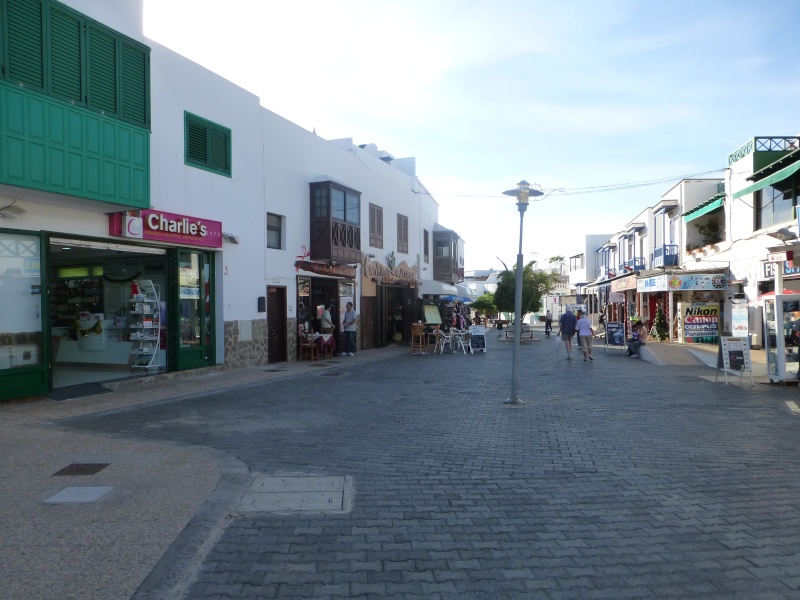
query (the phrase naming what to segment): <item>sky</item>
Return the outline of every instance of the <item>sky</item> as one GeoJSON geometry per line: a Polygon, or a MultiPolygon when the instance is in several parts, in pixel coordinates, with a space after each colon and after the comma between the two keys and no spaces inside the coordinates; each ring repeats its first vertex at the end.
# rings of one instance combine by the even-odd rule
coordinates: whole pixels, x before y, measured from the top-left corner
{"type": "Polygon", "coordinates": [[[326,139],[352,138],[355,144],[372,143],[396,157],[416,156],[417,175],[439,204],[439,222],[464,238],[467,271],[514,265],[519,249],[519,215],[514,198],[501,194],[523,180],[540,185],[546,195],[529,206],[524,218],[523,260],[546,265],[550,257],[580,254],[588,234],[615,234],[684,177],[723,178],[728,155],[755,136],[791,136],[800,133],[800,60],[792,38],[800,27],[800,0],[677,0],[575,0],[563,3],[531,0],[144,0],[144,34],[259,96],[264,107],[326,139]]]}

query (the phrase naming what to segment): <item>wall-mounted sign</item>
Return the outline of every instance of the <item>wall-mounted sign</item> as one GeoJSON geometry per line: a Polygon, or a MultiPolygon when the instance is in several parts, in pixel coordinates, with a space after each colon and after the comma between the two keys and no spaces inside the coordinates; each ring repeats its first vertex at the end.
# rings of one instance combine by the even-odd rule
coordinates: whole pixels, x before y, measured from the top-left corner
{"type": "Polygon", "coordinates": [[[680,335],[685,343],[717,343],[719,334],[719,320],[720,312],[718,303],[704,303],[679,303],[678,307],[680,316],[680,335]]]}
{"type": "Polygon", "coordinates": [[[365,257],[363,265],[363,277],[368,279],[375,278],[380,278],[382,284],[408,285],[415,288],[419,279],[419,268],[409,266],[406,262],[402,262],[398,265],[388,266],[376,261],[370,261],[365,257]]]}
{"type": "Polygon", "coordinates": [[[773,263],[780,262],[793,261],[793,251],[783,251],[781,252],[773,252],[767,254],[767,262],[773,263]]]}
{"type": "Polygon", "coordinates": [[[696,291],[703,291],[724,290],[727,286],[727,276],[719,274],[693,273],[681,273],[679,274],[667,274],[641,279],[637,282],[637,291],[642,292],[677,291],[689,290],[696,291]]]}
{"type": "Polygon", "coordinates": [[[800,275],[800,267],[795,267],[793,262],[786,261],[782,263],[778,262],[778,263],[763,261],[762,266],[763,279],[767,279],[771,280],[774,279],[776,266],[782,269],[784,277],[795,277],[800,275]]]}
{"type": "Polygon", "coordinates": [[[354,279],[356,274],[356,270],[355,267],[344,265],[331,265],[307,261],[295,261],[295,268],[321,275],[336,276],[354,279]]]}
{"type": "Polygon", "coordinates": [[[610,292],[608,296],[608,302],[613,303],[620,303],[625,302],[625,296],[624,292],[610,292]]]}
{"type": "Polygon", "coordinates": [[[165,242],[177,244],[217,248],[222,247],[222,222],[148,209],[144,210],[109,214],[109,235],[134,239],[165,242]]]}
{"type": "Polygon", "coordinates": [[[614,292],[623,291],[637,288],[637,280],[635,275],[631,275],[618,279],[612,280],[610,283],[611,291],[614,292]]]}

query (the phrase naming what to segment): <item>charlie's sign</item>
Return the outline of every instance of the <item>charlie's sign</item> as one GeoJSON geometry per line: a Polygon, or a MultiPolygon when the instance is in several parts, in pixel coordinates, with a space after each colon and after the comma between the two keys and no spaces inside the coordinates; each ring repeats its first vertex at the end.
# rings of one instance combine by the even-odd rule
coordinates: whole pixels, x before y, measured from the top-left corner
{"type": "Polygon", "coordinates": [[[113,213],[109,215],[109,234],[113,236],[207,247],[218,248],[222,247],[222,222],[147,209],[122,213],[113,213]]]}

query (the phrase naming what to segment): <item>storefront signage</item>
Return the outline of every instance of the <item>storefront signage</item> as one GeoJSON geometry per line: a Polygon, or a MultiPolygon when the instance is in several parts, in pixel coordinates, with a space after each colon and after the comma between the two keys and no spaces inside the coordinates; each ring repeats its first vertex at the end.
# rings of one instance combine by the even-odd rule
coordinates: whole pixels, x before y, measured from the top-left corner
{"type": "Polygon", "coordinates": [[[306,261],[295,261],[296,268],[320,275],[335,276],[354,279],[356,274],[355,267],[344,265],[330,265],[321,263],[306,261]]]}
{"type": "Polygon", "coordinates": [[[625,302],[625,296],[624,292],[610,292],[608,296],[608,302],[613,303],[620,303],[625,302]]]}
{"type": "Polygon", "coordinates": [[[222,247],[222,222],[201,218],[181,215],[148,209],[144,210],[109,214],[109,234],[113,236],[196,246],[218,248],[222,247]]]}
{"type": "Polygon", "coordinates": [[[782,263],[778,262],[779,263],[763,261],[762,264],[763,279],[774,279],[776,265],[780,265],[782,267],[784,276],[793,276],[800,275],[800,267],[793,266],[793,262],[786,261],[782,263]]]}
{"type": "Polygon", "coordinates": [[[793,251],[784,251],[782,252],[773,252],[767,254],[767,261],[772,263],[781,262],[793,261],[793,251]]]}
{"type": "Polygon", "coordinates": [[[719,303],[679,303],[683,339],[684,343],[717,343],[719,332],[719,303]]]}
{"type": "Polygon", "coordinates": [[[363,275],[367,278],[380,278],[382,284],[408,285],[415,288],[419,279],[418,274],[418,269],[410,266],[404,262],[392,268],[376,261],[371,261],[365,259],[363,267],[363,275]]]}
{"type": "Polygon", "coordinates": [[[719,274],[712,274],[696,273],[690,274],[682,273],[680,274],[668,274],[640,279],[637,283],[637,291],[642,292],[677,291],[689,290],[696,291],[706,291],[721,290],[727,288],[727,276],[719,274]]]}
{"type": "Polygon", "coordinates": [[[616,292],[623,291],[631,289],[636,289],[637,285],[636,275],[631,275],[623,278],[617,279],[611,281],[610,284],[612,292],[616,292]]]}

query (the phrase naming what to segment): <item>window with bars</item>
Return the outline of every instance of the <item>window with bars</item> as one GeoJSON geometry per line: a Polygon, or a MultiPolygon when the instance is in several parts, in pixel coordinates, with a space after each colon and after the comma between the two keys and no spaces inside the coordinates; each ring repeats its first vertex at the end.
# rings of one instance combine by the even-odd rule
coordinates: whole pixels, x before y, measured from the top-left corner
{"type": "Polygon", "coordinates": [[[189,165],[231,177],[231,130],[185,111],[185,163],[189,165]]]}
{"type": "Polygon", "coordinates": [[[371,204],[369,206],[369,246],[377,248],[383,248],[383,212],[382,207],[371,204]]]}
{"type": "Polygon", "coordinates": [[[282,241],[283,221],[284,217],[271,213],[267,213],[267,247],[271,249],[282,249],[283,247],[282,241]]]}
{"type": "Polygon", "coordinates": [[[397,217],[397,251],[400,253],[408,253],[409,249],[408,238],[408,217],[398,214],[397,217]]]}
{"type": "Polygon", "coordinates": [[[150,126],[149,48],[100,24],[54,0],[0,0],[0,12],[6,16],[0,22],[0,34],[7,42],[0,45],[4,67],[1,77],[10,83],[42,92],[46,94],[146,128],[150,126]]]}

